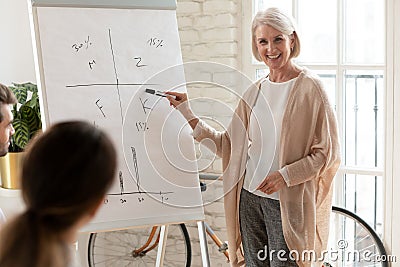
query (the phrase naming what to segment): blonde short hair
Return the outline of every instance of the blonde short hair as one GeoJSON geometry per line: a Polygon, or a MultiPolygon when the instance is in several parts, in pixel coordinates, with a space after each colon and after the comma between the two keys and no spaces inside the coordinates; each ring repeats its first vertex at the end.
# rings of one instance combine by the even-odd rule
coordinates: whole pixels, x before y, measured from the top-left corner
{"type": "Polygon", "coordinates": [[[284,34],[289,35],[293,34],[294,41],[294,45],[291,51],[290,58],[297,57],[300,53],[300,42],[294,21],[291,17],[286,15],[282,11],[277,8],[269,8],[264,11],[259,11],[254,17],[251,30],[252,30],[252,51],[254,56],[258,61],[262,61],[257,48],[257,43],[255,39],[255,33],[257,28],[262,25],[266,25],[270,26],[284,34]]]}

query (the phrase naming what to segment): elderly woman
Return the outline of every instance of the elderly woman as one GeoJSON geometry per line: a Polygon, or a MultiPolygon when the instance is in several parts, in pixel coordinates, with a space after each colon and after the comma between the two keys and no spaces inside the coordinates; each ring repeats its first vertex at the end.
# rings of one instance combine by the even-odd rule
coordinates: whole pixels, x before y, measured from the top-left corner
{"type": "Polygon", "coordinates": [[[173,92],[168,92],[175,97],[168,97],[170,103],[180,111],[194,130],[193,135],[196,140],[208,139],[213,141],[216,152],[223,160],[223,174],[225,211],[228,233],[229,251],[231,266],[240,266],[245,263],[249,266],[310,266],[320,255],[327,245],[332,192],[332,181],[340,163],[337,123],[326,93],[320,80],[308,70],[297,65],[292,59],[300,54],[300,41],[292,19],[274,7],[256,14],[252,25],[252,47],[255,58],[265,63],[269,69],[269,74],[257,82],[245,92],[236,109],[228,129],[220,133],[195,116],[189,107],[187,95],[173,92]],[[262,150],[260,145],[269,143],[277,141],[276,149],[262,150]],[[314,251],[315,257],[302,256],[304,251],[314,251]],[[263,119],[272,113],[273,120],[263,119]]]}

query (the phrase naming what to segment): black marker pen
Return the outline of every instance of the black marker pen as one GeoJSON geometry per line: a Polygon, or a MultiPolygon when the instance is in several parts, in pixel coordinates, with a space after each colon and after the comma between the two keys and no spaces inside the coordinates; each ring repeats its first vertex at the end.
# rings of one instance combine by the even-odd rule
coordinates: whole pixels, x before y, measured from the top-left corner
{"type": "Polygon", "coordinates": [[[165,97],[170,96],[174,98],[176,98],[175,96],[166,94],[163,92],[152,89],[148,89],[148,87],[145,91],[146,93],[153,94],[157,96],[165,97]]]}

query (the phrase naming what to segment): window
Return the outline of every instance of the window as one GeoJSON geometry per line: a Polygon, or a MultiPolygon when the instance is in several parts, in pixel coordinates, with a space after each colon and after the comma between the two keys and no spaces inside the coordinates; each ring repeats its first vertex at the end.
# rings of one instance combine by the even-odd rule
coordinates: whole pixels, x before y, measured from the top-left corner
{"type": "MultiPolygon", "coordinates": [[[[298,64],[311,69],[321,77],[336,111],[340,128],[342,151],[342,165],[335,179],[335,187],[334,204],[355,212],[369,223],[382,237],[383,231],[384,205],[383,193],[384,189],[385,149],[385,100],[386,92],[385,83],[386,57],[385,1],[379,0],[328,0],[324,1],[314,0],[253,0],[253,6],[243,3],[244,10],[248,10],[248,16],[252,18],[258,10],[262,10],[272,6],[278,7],[292,15],[297,21],[300,39],[302,44],[300,56],[296,60],[298,64]]],[[[251,43],[251,32],[244,30],[243,35],[244,40],[243,57],[245,62],[243,71],[251,77],[261,77],[268,72],[265,65],[249,58],[252,49],[246,46],[251,43]]],[[[250,30],[251,23],[249,18],[246,24],[250,30]]]]}

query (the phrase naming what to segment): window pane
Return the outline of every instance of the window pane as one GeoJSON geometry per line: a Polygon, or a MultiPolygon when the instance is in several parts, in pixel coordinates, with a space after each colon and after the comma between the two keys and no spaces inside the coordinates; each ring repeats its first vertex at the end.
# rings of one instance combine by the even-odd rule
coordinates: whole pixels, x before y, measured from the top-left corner
{"type": "Polygon", "coordinates": [[[336,63],[336,47],[337,17],[336,13],[337,7],[336,1],[305,0],[300,2],[298,8],[298,16],[299,36],[301,43],[301,52],[299,58],[299,62],[314,63],[336,63]]]}
{"type": "Polygon", "coordinates": [[[255,13],[266,9],[270,7],[275,7],[279,8],[287,14],[290,15],[292,15],[292,0],[254,0],[254,8],[255,13]]]}
{"type": "Polygon", "coordinates": [[[331,105],[333,106],[335,111],[336,111],[336,73],[335,71],[315,70],[313,71],[318,74],[323,83],[325,89],[328,95],[329,100],[331,105]]]}
{"type": "Polygon", "coordinates": [[[345,62],[348,63],[373,64],[384,64],[385,46],[384,9],[385,1],[377,0],[346,0],[344,8],[345,16],[345,62]]]}
{"type": "Polygon", "coordinates": [[[344,194],[343,195],[344,201],[343,201],[345,208],[355,213],[368,223],[371,227],[375,229],[380,236],[382,236],[383,214],[383,178],[379,176],[359,175],[351,174],[345,174],[345,181],[343,185],[344,194]]]}
{"type": "Polygon", "coordinates": [[[383,118],[384,114],[383,103],[383,75],[382,71],[346,71],[344,78],[345,83],[344,94],[345,100],[344,129],[345,137],[344,152],[345,150],[344,161],[345,165],[362,166],[371,168],[376,167],[383,168],[383,118]]]}

